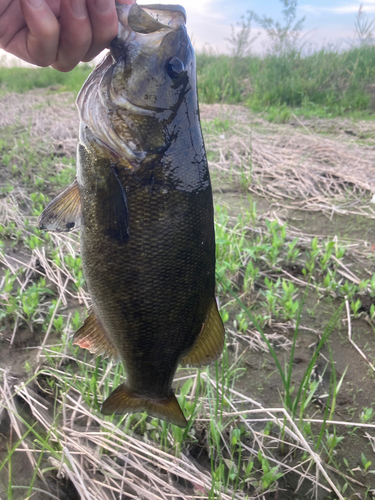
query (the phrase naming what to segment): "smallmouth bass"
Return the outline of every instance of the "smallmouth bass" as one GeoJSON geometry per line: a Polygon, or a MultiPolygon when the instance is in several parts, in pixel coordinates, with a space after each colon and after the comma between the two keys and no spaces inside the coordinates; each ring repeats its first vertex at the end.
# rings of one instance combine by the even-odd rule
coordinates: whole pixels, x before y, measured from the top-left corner
{"type": "Polygon", "coordinates": [[[47,206],[40,218],[39,228],[54,231],[67,231],[80,226],[83,270],[92,301],[90,314],[74,337],[74,343],[98,356],[102,355],[123,362],[126,373],[126,381],[115,389],[103,403],[102,412],[106,414],[147,411],[151,415],[185,428],[187,422],[172,390],[173,377],[178,366],[205,366],[219,357],[224,344],[224,329],[215,301],[215,244],[212,193],[206,156],[199,118],[194,51],[186,31],[186,14],[182,6],[142,5],[118,5],[119,31],[104,61],[95,68],[81,89],[77,101],[80,117],[80,134],[77,156],[77,176],[75,181],[47,206]]]}

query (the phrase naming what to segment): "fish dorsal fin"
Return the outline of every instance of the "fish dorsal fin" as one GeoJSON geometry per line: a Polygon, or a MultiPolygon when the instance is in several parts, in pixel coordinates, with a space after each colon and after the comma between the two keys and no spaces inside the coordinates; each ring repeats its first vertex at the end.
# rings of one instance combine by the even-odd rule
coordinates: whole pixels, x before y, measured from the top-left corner
{"type": "Polygon", "coordinates": [[[96,357],[101,355],[105,358],[110,358],[117,362],[120,357],[117,351],[94,312],[91,309],[88,311],[89,315],[85,320],[81,327],[74,335],[73,344],[89,350],[96,357]]]}
{"type": "Polygon", "coordinates": [[[55,198],[50,202],[39,218],[39,229],[43,229],[48,231],[67,232],[80,226],[81,218],[81,203],[77,180],[75,179],[73,183],[70,185],[55,198]]]}
{"type": "Polygon", "coordinates": [[[169,397],[163,398],[150,398],[144,395],[137,394],[131,391],[124,383],[114,390],[102,405],[101,412],[105,415],[133,413],[146,411],[150,415],[154,417],[159,418],[180,427],[187,427],[187,421],[173,392],[169,397]]]}
{"type": "Polygon", "coordinates": [[[203,325],[202,330],[191,350],[187,355],[183,357],[180,363],[183,366],[200,367],[205,366],[216,360],[220,355],[223,349],[225,332],[224,331],[224,326],[219,313],[215,299],[213,299],[207,315],[206,321],[203,325]]]}

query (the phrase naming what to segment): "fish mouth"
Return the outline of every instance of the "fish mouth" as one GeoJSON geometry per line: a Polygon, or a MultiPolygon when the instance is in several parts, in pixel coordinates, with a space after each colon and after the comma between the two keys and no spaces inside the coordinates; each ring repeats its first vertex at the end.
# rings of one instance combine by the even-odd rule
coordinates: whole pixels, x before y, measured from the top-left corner
{"type": "Polygon", "coordinates": [[[152,57],[161,46],[165,37],[186,25],[186,13],[184,7],[177,5],[162,5],[156,4],[140,6],[136,3],[132,5],[116,4],[116,8],[119,22],[118,34],[110,45],[110,51],[105,58],[95,69],[87,79],[77,97],[77,105],[81,122],[86,129],[90,130],[89,136],[94,139],[96,143],[124,158],[135,166],[144,160],[148,153],[143,148],[137,137],[123,139],[123,128],[114,126],[113,117],[123,113],[138,117],[151,118],[156,116],[160,120],[169,116],[171,112],[170,108],[150,103],[144,106],[140,103],[134,103],[126,94],[126,89],[122,92],[116,92],[112,84],[116,72],[121,75],[129,66],[128,58],[123,56],[130,47],[152,57]]]}
{"type": "Polygon", "coordinates": [[[123,49],[125,43],[132,43],[139,46],[146,47],[152,47],[154,51],[161,43],[167,33],[177,29],[181,26],[185,26],[187,18],[185,9],[179,5],[162,5],[158,4],[146,5],[141,6],[136,3],[131,5],[125,5],[116,3],[116,8],[119,21],[119,27],[117,35],[110,45],[111,54],[116,61],[121,56],[123,49]]]}
{"type": "MultiPolygon", "coordinates": [[[[149,34],[168,29],[176,29],[182,25],[186,25],[187,18],[185,9],[179,5],[162,5],[158,4],[146,5],[140,5],[136,3],[131,5],[125,5],[116,3],[116,7],[119,21],[119,30],[116,38],[126,40],[132,33],[149,34]]],[[[141,37],[139,41],[141,44],[141,37]]]]}

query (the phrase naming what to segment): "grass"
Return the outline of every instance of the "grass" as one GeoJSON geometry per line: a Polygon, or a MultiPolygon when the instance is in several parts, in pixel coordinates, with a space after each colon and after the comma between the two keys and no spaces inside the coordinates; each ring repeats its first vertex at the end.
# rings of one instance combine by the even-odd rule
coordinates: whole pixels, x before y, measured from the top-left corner
{"type": "MultiPolygon", "coordinates": [[[[56,190],[74,177],[74,167],[69,159],[61,160],[57,168],[52,154],[43,142],[35,143],[26,131],[19,140],[3,142],[0,159],[6,173],[2,180],[1,260],[4,271],[0,295],[1,313],[0,322],[3,339],[19,348],[24,330],[40,340],[41,348],[25,350],[32,356],[26,360],[16,383],[2,368],[1,397],[16,437],[9,441],[1,466],[8,473],[0,479],[9,499],[23,486],[27,497],[38,491],[49,491],[44,479],[51,474],[73,484],[82,498],[103,498],[101,491],[127,492],[136,497],[152,492],[160,496],[160,489],[183,498],[201,495],[205,498],[239,499],[265,496],[288,487],[288,477],[301,484],[301,495],[309,489],[332,491],[342,500],[355,484],[344,476],[344,462],[336,457],[347,437],[345,425],[373,427],[371,408],[356,410],[353,422],[338,418],[335,410],[346,376],[336,373],[335,360],[326,357],[330,337],[345,317],[343,309],[348,303],[351,322],[365,321],[374,330],[374,309],[362,310],[359,303],[375,296],[375,275],[344,278],[338,271],[347,268],[347,252],[351,244],[328,238],[295,236],[287,224],[258,213],[256,202],[250,197],[239,215],[234,215],[221,205],[216,205],[217,269],[218,293],[228,338],[227,346],[220,361],[202,371],[178,370],[176,384],[179,401],[189,419],[189,426],[183,430],[143,414],[104,418],[99,412],[101,400],[124,379],[125,374],[121,364],[114,366],[106,360],[95,360],[71,344],[71,335],[80,325],[89,301],[83,280],[77,235],[51,235],[37,231],[35,225],[37,216],[56,190]],[[273,364],[270,376],[279,393],[272,408],[258,403],[263,391],[242,386],[249,376],[246,363],[253,350],[273,364]],[[322,328],[309,333],[314,346],[304,370],[297,369],[294,363],[297,347],[303,340],[314,312],[324,302],[338,312],[325,314],[322,328]],[[29,458],[30,482],[25,488],[14,474],[14,462],[21,449],[29,458]],[[325,373],[331,378],[327,403],[317,416],[314,401],[321,397],[325,373]],[[318,361],[324,365],[321,379],[313,374],[318,361]],[[17,405],[19,398],[27,403],[28,412],[20,412],[17,405]],[[325,462],[337,472],[333,482],[325,462]],[[88,471],[98,468],[101,474],[88,475],[88,471]],[[11,185],[15,174],[20,188],[11,185]]],[[[227,120],[204,124],[209,136],[230,132],[231,125],[227,120]]],[[[367,478],[372,474],[372,454],[367,447],[357,458],[367,478]]],[[[241,175],[234,170],[221,175],[241,179],[241,175]]]]}
{"type": "MultiPolygon", "coordinates": [[[[264,57],[254,56],[236,57],[206,53],[197,53],[198,92],[201,103],[214,103],[245,104],[256,112],[264,112],[269,121],[288,122],[293,114],[308,117],[322,117],[351,116],[355,118],[368,118],[373,116],[375,103],[373,89],[375,81],[375,46],[365,45],[359,48],[352,48],[348,50],[325,48],[308,55],[302,55],[300,50],[292,50],[285,54],[269,54],[264,57]]],[[[77,67],[69,73],[60,73],[50,68],[29,69],[25,68],[0,68],[0,92],[24,92],[36,88],[49,88],[54,91],[71,91],[77,94],[91,70],[87,64],[77,67]]]]}
{"type": "Polygon", "coordinates": [[[69,73],[61,73],[51,68],[40,68],[0,67],[0,91],[4,94],[10,92],[26,92],[32,89],[45,88],[50,88],[51,91],[71,91],[77,94],[83,83],[92,70],[92,66],[87,64],[83,64],[78,66],[69,73]]]}
{"type": "MultiPolygon", "coordinates": [[[[363,433],[373,431],[374,403],[368,383],[374,376],[373,334],[375,330],[375,288],[374,257],[365,238],[341,238],[337,228],[326,235],[311,229],[315,213],[344,214],[346,226],[354,215],[370,228],[373,219],[367,178],[372,164],[373,134],[359,123],[360,136],[348,145],[341,138],[336,142],[306,128],[294,137],[275,125],[299,116],[331,117],[336,116],[368,117],[374,76],[374,46],[346,51],[324,50],[303,58],[296,50],[283,55],[235,57],[198,54],[199,100],[204,103],[241,103],[262,114],[270,123],[247,124],[248,114],[240,125],[232,111],[203,122],[214,185],[236,187],[234,204],[218,203],[215,208],[217,255],[217,280],[221,314],[226,327],[228,341],[221,360],[204,370],[178,370],[175,382],[179,402],[190,422],[184,430],[143,414],[108,418],[100,414],[100,404],[125,376],[124,368],[102,359],[92,360],[89,354],[72,345],[71,335],[79,328],[90,302],[84,283],[77,234],[53,235],[36,230],[36,219],[49,200],[75,177],[74,161],[55,139],[44,139],[30,117],[2,130],[0,145],[0,341],[14,355],[11,370],[0,368],[0,408],[9,420],[0,451],[0,489],[9,498],[49,491],[50,498],[61,497],[49,487],[50,477],[65,490],[71,488],[83,499],[102,499],[111,494],[118,498],[198,498],[223,499],[288,498],[297,491],[301,498],[310,491],[342,500],[360,491],[364,498],[370,498],[375,456],[363,433]],[[290,209],[298,217],[308,209],[310,219],[299,232],[283,215],[290,209]],[[26,456],[25,485],[16,470],[21,457],[26,456]],[[339,357],[349,345],[351,371],[339,357]],[[260,195],[270,200],[267,212],[259,207],[260,195]]],[[[65,75],[49,69],[0,68],[0,92],[24,92],[37,88],[48,88],[58,107],[58,92],[68,90],[77,93],[90,70],[84,65],[65,75]]]]}
{"type": "Polygon", "coordinates": [[[307,56],[302,56],[298,50],[282,55],[268,55],[263,58],[252,56],[237,58],[221,55],[199,54],[197,58],[198,70],[198,88],[201,102],[212,103],[218,102],[247,104],[254,112],[264,112],[270,121],[288,122],[292,113],[308,117],[331,117],[348,115],[356,117],[372,116],[374,111],[374,98],[371,90],[375,77],[374,71],[375,47],[367,46],[360,48],[354,48],[347,51],[324,49],[307,56]]]}

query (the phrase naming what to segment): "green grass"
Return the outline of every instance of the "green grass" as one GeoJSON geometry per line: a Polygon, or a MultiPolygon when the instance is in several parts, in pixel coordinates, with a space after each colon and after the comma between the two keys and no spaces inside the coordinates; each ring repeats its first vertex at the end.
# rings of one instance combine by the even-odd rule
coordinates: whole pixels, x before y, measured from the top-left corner
{"type": "Polygon", "coordinates": [[[229,56],[206,54],[198,54],[197,58],[199,95],[201,102],[247,103],[254,112],[266,111],[271,121],[288,121],[291,112],[308,116],[330,117],[353,113],[362,116],[374,115],[375,97],[371,93],[371,87],[375,81],[375,47],[368,46],[344,51],[339,51],[324,49],[305,57],[297,51],[282,55],[268,55],[263,58],[252,56],[237,59],[229,56]]]}
{"type": "MultiPolygon", "coordinates": [[[[324,49],[307,56],[302,56],[299,51],[291,51],[285,55],[250,56],[239,58],[223,55],[215,55],[208,53],[197,53],[198,88],[200,103],[240,103],[248,105],[255,112],[265,112],[268,120],[285,122],[289,120],[291,113],[307,116],[330,117],[348,115],[364,118],[373,116],[375,108],[375,95],[373,89],[375,82],[375,46],[365,46],[344,51],[329,49],[324,49]]],[[[78,92],[91,69],[88,65],[80,65],[69,73],[60,73],[50,68],[29,69],[25,68],[0,68],[0,88],[2,92],[25,92],[34,88],[50,88],[78,92]]]]}
{"type": "MultiPolygon", "coordinates": [[[[307,490],[313,484],[317,467],[321,467],[321,479],[326,462],[339,471],[336,480],[342,495],[352,492],[352,483],[340,473],[353,475],[358,462],[361,471],[354,478],[372,477],[375,460],[369,446],[345,459],[336,458],[351,436],[342,427],[328,422],[343,417],[337,411],[337,399],[346,381],[346,373],[336,373],[335,346],[330,344],[333,334],[337,342],[345,342],[342,336],[343,307],[347,299],[353,324],[367,327],[371,335],[374,331],[375,305],[363,310],[361,303],[375,299],[375,275],[358,271],[359,283],[347,279],[339,272],[352,263],[353,245],[332,237],[296,237],[288,224],[259,213],[255,202],[250,196],[237,211],[219,205],[215,207],[218,293],[221,313],[227,332],[227,345],[220,360],[205,370],[178,370],[176,377],[177,396],[190,423],[186,429],[180,429],[143,414],[104,418],[100,413],[100,404],[126,375],[122,363],[114,366],[107,360],[92,360],[90,354],[72,345],[71,336],[87,313],[83,304],[87,301],[77,234],[55,235],[36,230],[37,217],[51,198],[74,179],[74,162],[66,157],[57,160],[47,142],[32,140],[28,130],[6,139],[5,134],[0,146],[0,164],[2,176],[0,213],[4,215],[0,229],[0,255],[3,271],[0,293],[0,334],[12,343],[26,330],[43,346],[36,357],[24,361],[25,376],[6,395],[5,409],[21,427],[20,433],[8,446],[0,471],[7,469],[7,479],[1,487],[11,499],[19,487],[14,476],[16,455],[21,443],[26,443],[36,460],[24,496],[29,496],[43,488],[39,475],[69,473],[78,488],[85,484],[87,471],[100,470],[95,478],[113,487],[119,482],[125,463],[142,478],[152,477],[156,470],[162,470],[163,486],[170,494],[175,476],[198,487],[191,494],[226,500],[258,497],[287,487],[290,477],[299,479],[306,472],[307,490]],[[312,347],[306,348],[308,359],[302,370],[295,363],[297,349],[308,333],[312,347]],[[264,387],[277,393],[271,404],[281,409],[266,412],[259,406],[266,396],[264,387]],[[323,377],[329,377],[325,408],[318,410],[315,401],[321,394],[323,377]],[[18,412],[14,402],[23,398],[33,411],[25,415],[18,412]],[[252,355],[264,364],[250,374],[247,364],[252,355]],[[318,361],[322,363],[321,379],[314,376],[313,370],[318,361]],[[200,474],[190,456],[199,462],[206,472],[200,474]],[[39,406],[35,393],[44,400],[39,406]],[[316,315],[323,317],[316,327],[316,315]],[[316,416],[321,422],[310,422],[316,416]]],[[[372,400],[366,399],[367,408],[355,404],[352,421],[370,425],[373,418],[372,400]]],[[[232,122],[216,119],[203,124],[208,137],[229,132],[232,122]]],[[[1,371],[1,388],[10,387],[6,371],[1,371]]],[[[222,181],[241,176],[233,171],[222,181]]],[[[374,257],[366,254],[366,268],[374,257]]],[[[147,488],[158,493],[151,480],[147,488]]],[[[247,188],[250,179],[245,179],[241,186],[247,188]]],[[[146,486],[133,478],[139,489],[146,486]]],[[[20,348],[17,352],[36,352],[20,348]]]]}
{"type": "Polygon", "coordinates": [[[78,66],[68,73],[62,73],[50,68],[24,68],[14,67],[10,68],[4,67],[0,67],[0,92],[4,94],[10,92],[18,92],[22,93],[33,89],[44,88],[51,88],[52,91],[70,91],[77,93],[92,70],[92,66],[87,64],[83,64],[78,66]]]}
{"type": "MultiPolygon", "coordinates": [[[[109,428],[121,430],[122,440],[129,436],[144,440],[178,458],[196,446],[209,451],[210,485],[207,497],[214,499],[224,495],[235,498],[240,494],[258,495],[277,490],[287,468],[267,444],[267,440],[279,441],[278,454],[294,443],[292,421],[298,427],[302,439],[325,459],[332,460],[344,437],[325,423],[335,412],[335,398],[343,380],[337,381],[333,361],[327,363],[333,376],[328,405],[320,428],[314,429],[307,423],[314,410],[312,402],[318,387],[312,376],[313,367],[341,315],[342,306],[347,296],[353,311],[359,311],[355,304],[363,295],[375,296],[375,276],[356,285],[342,280],[336,271],[345,257],[345,247],[336,241],[312,239],[308,247],[288,237],[288,227],[271,220],[263,220],[256,214],[256,206],[250,199],[250,207],[237,217],[231,217],[223,207],[216,206],[217,276],[221,313],[229,334],[248,342],[252,328],[259,332],[258,348],[270,352],[279,375],[280,404],[287,412],[281,418],[269,417],[262,430],[263,445],[257,444],[251,453],[246,444],[251,437],[251,428],[243,421],[253,407],[244,401],[239,404],[232,392],[246,372],[241,357],[233,356],[226,348],[220,361],[202,371],[177,372],[177,392],[180,403],[189,420],[189,426],[183,430],[143,414],[120,417],[104,417],[100,415],[100,402],[126,377],[122,363],[112,368],[107,360],[91,361],[89,354],[72,345],[70,336],[80,323],[79,313],[67,314],[62,300],[57,300],[52,278],[35,278],[23,285],[25,276],[22,267],[14,276],[7,270],[1,294],[1,326],[7,329],[25,325],[42,332],[53,330],[62,340],[44,347],[40,357],[44,364],[24,386],[26,392],[33,380],[45,381],[47,393],[54,394],[55,402],[48,426],[43,429],[23,417],[17,417],[26,428],[23,438],[26,442],[33,436],[33,447],[38,451],[36,465],[27,494],[38,491],[36,484],[37,471],[56,471],[55,467],[47,467],[46,457],[51,456],[58,463],[62,463],[74,473],[72,463],[64,451],[64,436],[59,423],[62,413],[66,418],[74,412],[82,418],[88,413],[99,424],[104,437],[109,428]],[[325,297],[336,301],[338,311],[328,323],[304,373],[295,378],[293,362],[295,347],[301,334],[300,327],[301,313],[306,314],[305,300],[308,293],[316,294],[315,301],[320,302],[325,297]],[[294,328],[290,353],[286,357],[269,341],[270,329],[278,322],[294,328]],[[287,277],[283,271],[291,264],[301,267],[305,285],[301,287],[287,277]],[[203,419],[206,434],[203,442],[197,434],[203,419]],[[60,368],[63,359],[68,359],[69,363],[60,368]],[[66,400],[76,409],[65,407],[66,400]],[[249,233],[248,227],[256,229],[255,233],[249,233]],[[238,417],[230,416],[234,410],[238,417]]],[[[77,238],[63,237],[56,246],[55,238],[34,228],[33,222],[40,212],[44,201],[26,170],[35,167],[33,162],[23,168],[22,157],[17,149],[17,157],[10,160],[20,162],[21,172],[30,193],[29,215],[25,214],[23,225],[3,226],[1,233],[3,247],[14,247],[27,241],[24,227],[38,238],[37,248],[44,248],[45,261],[40,261],[44,268],[49,262],[57,275],[69,276],[67,291],[72,296],[84,293],[80,258],[75,252],[77,238]]],[[[13,446],[9,450],[4,466],[8,468],[8,496],[17,488],[12,479],[13,446]]],[[[114,456],[115,442],[111,436],[109,443],[102,441],[99,457],[114,456]]],[[[295,450],[294,466],[298,468],[308,453],[307,447],[304,452],[295,450]]],[[[39,176],[46,176],[54,164],[39,165],[39,176]]],[[[69,177],[72,166],[66,165],[61,173],[69,177]]],[[[372,466],[366,458],[365,471],[372,466]]],[[[35,250],[25,243],[31,253],[35,250]]]]}

